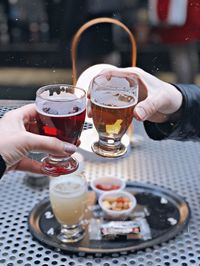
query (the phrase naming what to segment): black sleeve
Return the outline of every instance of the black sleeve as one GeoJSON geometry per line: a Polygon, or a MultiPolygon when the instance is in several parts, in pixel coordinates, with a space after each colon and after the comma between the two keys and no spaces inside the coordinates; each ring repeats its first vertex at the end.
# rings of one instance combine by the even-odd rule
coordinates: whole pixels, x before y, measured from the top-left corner
{"type": "Polygon", "coordinates": [[[0,154],[0,180],[3,175],[6,169],[6,164],[4,160],[0,154]]]}
{"type": "Polygon", "coordinates": [[[176,88],[182,93],[183,97],[183,101],[182,112],[180,120],[175,123],[154,123],[147,121],[144,122],[144,126],[147,133],[149,137],[155,140],[169,139],[180,140],[200,140],[200,86],[195,85],[175,84],[176,88]]]}

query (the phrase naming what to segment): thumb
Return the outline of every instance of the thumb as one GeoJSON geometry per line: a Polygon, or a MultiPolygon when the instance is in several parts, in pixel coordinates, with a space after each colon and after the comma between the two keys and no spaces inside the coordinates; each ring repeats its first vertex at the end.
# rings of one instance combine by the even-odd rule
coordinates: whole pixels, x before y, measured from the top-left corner
{"type": "Polygon", "coordinates": [[[134,111],[134,115],[137,120],[142,121],[146,120],[158,112],[160,106],[159,101],[155,98],[151,97],[147,97],[146,99],[140,102],[135,106],[134,111]]]}
{"type": "Polygon", "coordinates": [[[58,139],[53,137],[43,136],[27,132],[29,136],[28,137],[28,143],[27,143],[29,151],[38,151],[46,153],[54,154],[55,155],[64,156],[72,154],[77,150],[77,147],[74,145],[70,143],[64,142],[58,139]]]}

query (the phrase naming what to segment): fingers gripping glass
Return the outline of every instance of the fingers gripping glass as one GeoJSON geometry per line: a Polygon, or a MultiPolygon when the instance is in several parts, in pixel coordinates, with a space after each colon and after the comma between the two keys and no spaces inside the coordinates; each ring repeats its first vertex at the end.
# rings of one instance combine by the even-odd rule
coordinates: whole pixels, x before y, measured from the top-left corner
{"type": "Polygon", "coordinates": [[[132,74],[122,73],[114,74],[109,72],[97,76],[92,82],[90,87],[91,93],[91,104],[92,114],[94,125],[97,131],[99,136],[99,140],[92,145],[92,150],[97,154],[106,157],[117,157],[121,156],[125,154],[128,149],[122,144],[121,139],[127,130],[132,121],[133,115],[133,110],[138,100],[138,86],[136,78],[134,78],[132,74]]]}
{"type": "MultiPolygon", "coordinates": [[[[39,118],[39,130],[40,134],[52,137],[55,137],[63,141],[71,143],[76,144],[80,136],[84,124],[86,108],[86,94],[84,90],[71,85],[59,84],[53,85],[48,85],[41,88],[37,91],[36,96],[36,106],[39,118]]],[[[48,156],[42,159],[43,163],[43,171],[47,174],[52,176],[62,174],[66,174],[70,173],[74,171],[78,168],[78,161],[72,157],[68,156],[62,157],[49,154],[48,156]]]]}

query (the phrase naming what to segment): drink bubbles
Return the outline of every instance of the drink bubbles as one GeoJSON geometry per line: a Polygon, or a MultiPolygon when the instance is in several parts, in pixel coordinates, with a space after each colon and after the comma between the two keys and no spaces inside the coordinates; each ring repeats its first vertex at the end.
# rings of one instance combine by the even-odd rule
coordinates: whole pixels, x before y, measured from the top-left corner
{"type": "Polygon", "coordinates": [[[84,180],[80,174],[70,174],[72,175],[62,176],[52,179],[50,185],[50,199],[53,211],[57,219],[61,224],[68,225],[73,225],[79,223],[82,218],[83,218],[86,205],[87,191],[87,187],[84,180]]]}

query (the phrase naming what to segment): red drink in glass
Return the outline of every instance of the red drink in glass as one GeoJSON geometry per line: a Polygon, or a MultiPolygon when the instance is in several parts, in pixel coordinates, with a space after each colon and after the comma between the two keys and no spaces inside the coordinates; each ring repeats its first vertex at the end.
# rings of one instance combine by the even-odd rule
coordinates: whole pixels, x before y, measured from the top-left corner
{"type": "Polygon", "coordinates": [[[76,144],[76,143],[79,138],[84,125],[85,115],[86,111],[84,109],[82,112],[76,113],[64,116],[53,116],[49,115],[46,113],[39,113],[38,111],[39,119],[39,126],[40,134],[48,136],[56,137],[61,140],[67,142],[74,144],[76,144]]]}
{"type": "MultiPolygon", "coordinates": [[[[76,144],[80,136],[84,123],[86,111],[86,94],[84,90],[70,85],[56,84],[42,87],[37,91],[36,102],[36,106],[38,114],[38,118],[39,134],[57,138],[63,141],[71,143],[76,144]]],[[[70,173],[74,171],[78,168],[78,162],[72,157],[61,157],[53,155],[49,155],[43,159],[43,170],[46,174],[50,175],[55,176],[62,174],[66,174],[70,173]]]]}

